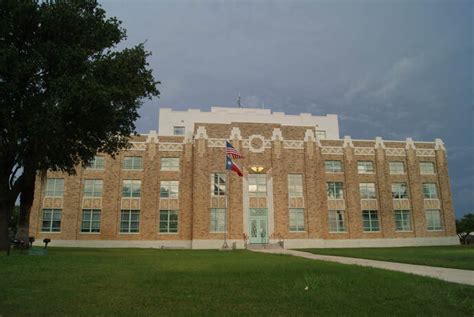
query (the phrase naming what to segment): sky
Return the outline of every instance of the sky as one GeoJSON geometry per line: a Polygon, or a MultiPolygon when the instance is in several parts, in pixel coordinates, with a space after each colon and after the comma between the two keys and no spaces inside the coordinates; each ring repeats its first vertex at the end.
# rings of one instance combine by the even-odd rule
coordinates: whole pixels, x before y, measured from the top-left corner
{"type": "Polygon", "coordinates": [[[193,108],[208,110],[212,106],[236,106],[237,95],[241,94],[243,107],[263,107],[291,114],[307,112],[317,115],[338,114],[341,137],[348,134],[354,139],[373,139],[377,136],[390,140],[405,140],[408,136],[417,141],[431,141],[440,137],[446,144],[455,212],[458,218],[474,210],[474,87],[473,82],[474,4],[470,1],[407,1],[356,1],[147,1],[143,0],[127,1],[109,0],[100,2],[108,15],[117,17],[127,31],[128,38],[118,48],[133,46],[144,41],[146,49],[152,53],[148,60],[156,79],[161,81],[159,98],[145,100],[140,112],[141,117],[136,123],[138,133],[157,129],[159,107],[167,107],[182,110],[193,108]]]}

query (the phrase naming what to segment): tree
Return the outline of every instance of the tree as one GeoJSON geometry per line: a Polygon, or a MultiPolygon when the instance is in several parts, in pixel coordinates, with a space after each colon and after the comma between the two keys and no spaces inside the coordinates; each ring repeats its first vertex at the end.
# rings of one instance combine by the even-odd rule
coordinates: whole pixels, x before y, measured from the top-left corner
{"type": "Polygon", "coordinates": [[[126,38],[126,32],[116,18],[107,18],[105,12],[94,0],[73,1],[59,1],[7,0],[0,3],[0,250],[8,247],[8,224],[16,200],[20,196],[19,229],[17,237],[28,240],[29,215],[34,197],[34,186],[37,175],[48,170],[61,171],[74,174],[77,166],[84,165],[91,161],[98,151],[113,155],[128,145],[129,136],[135,132],[134,122],[138,117],[138,110],[144,97],[158,96],[157,84],[146,60],[150,53],[145,51],[143,43],[120,51],[116,45],[126,38]]]}
{"type": "Polygon", "coordinates": [[[456,227],[457,233],[463,233],[463,232],[467,233],[474,232],[474,213],[468,213],[463,216],[460,220],[456,220],[456,227]]]}
{"type": "Polygon", "coordinates": [[[474,213],[468,213],[463,216],[460,220],[456,219],[456,229],[458,237],[459,237],[462,244],[466,244],[467,239],[470,233],[474,231],[474,213]]]}

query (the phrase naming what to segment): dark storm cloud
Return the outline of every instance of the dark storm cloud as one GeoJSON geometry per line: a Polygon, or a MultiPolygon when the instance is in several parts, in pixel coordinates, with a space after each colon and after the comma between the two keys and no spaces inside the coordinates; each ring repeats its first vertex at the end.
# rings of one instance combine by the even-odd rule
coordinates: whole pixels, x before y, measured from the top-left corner
{"type": "Polygon", "coordinates": [[[339,115],[341,135],[350,135],[354,138],[373,138],[378,135],[386,139],[403,139],[407,137],[429,141],[439,138],[445,140],[448,151],[455,208],[458,216],[474,210],[473,83],[473,48],[472,17],[473,5],[468,1],[414,1],[366,2],[359,1],[337,2],[297,1],[250,2],[204,1],[197,2],[181,1],[108,1],[103,4],[109,15],[118,17],[128,31],[126,46],[146,41],[146,48],[154,53],[149,62],[161,82],[161,98],[146,102],[141,110],[142,117],[137,123],[138,130],[143,132],[157,128],[158,107],[184,109],[190,107],[206,109],[214,105],[233,106],[240,91],[244,105],[251,107],[265,106],[274,110],[290,113],[310,112],[314,114],[334,113],[339,115]]]}

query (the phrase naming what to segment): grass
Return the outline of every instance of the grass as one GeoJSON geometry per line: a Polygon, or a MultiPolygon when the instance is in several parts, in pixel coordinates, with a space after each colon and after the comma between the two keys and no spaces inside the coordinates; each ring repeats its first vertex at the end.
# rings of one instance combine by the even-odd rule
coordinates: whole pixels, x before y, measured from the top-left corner
{"type": "Polygon", "coordinates": [[[310,249],[300,250],[317,254],[343,256],[394,262],[414,264],[461,269],[470,270],[474,270],[474,247],[470,246],[443,246],[421,247],[376,248],[353,248],[331,249],[310,249]]]}
{"type": "Polygon", "coordinates": [[[236,316],[259,315],[289,316],[308,315],[435,315],[470,316],[474,313],[474,287],[449,283],[433,279],[390,271],[309,260],[290,256],[255,253],[243,250],[226,252],[214,251],[130,249],[80,249],[50,248],[48,256],[28,256],[24,255],[0,256],[0,316],[140,316],[161,315],[206,316],[225,315],[236,316]]]}

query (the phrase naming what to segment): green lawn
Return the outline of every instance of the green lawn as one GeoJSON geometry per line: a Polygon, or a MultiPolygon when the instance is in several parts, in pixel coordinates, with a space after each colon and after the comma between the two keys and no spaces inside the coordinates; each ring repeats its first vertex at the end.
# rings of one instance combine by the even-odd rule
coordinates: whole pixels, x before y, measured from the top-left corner
{"type": "Polygon", "coordinates": [[[0,256],[0,316],[105,316],[198,315],[202,316],[225,315],[243,316],[250,315],[294,316],[299,315],[405,315],[472,316],[474,312],[474,287],[449,283],[433,279],[389,271],[317,261],[282,255],[273,255],[243,251],[210,251],[131,249],[80,249],[50,248],[48,256],[28,256],[22,255],[0,256]]]}
{"type": "Polygon", "coordinates": [[[342,256],[396,262],[424,265],[471,270],[474,270],[474,247],[464,246],[443,246],[421,247],[376,248],[354,248],[332,249],[308,249],[300,250],[317,254],[342,256]]]}

